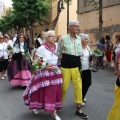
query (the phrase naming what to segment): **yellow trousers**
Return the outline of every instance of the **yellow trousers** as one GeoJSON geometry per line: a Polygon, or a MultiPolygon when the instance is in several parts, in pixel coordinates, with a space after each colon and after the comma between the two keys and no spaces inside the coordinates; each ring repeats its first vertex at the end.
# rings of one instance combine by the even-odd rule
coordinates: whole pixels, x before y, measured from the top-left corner
{"type": "Polygon", "coordinates": [[[66,95],[66,93],[70,84],[71,79],[73,84],[74,90],[74,99],[75,103],[79,103],[78,104],[82,103],[82,82],[80,73],[77,67],[75,68],[62,68],[61,66],[61,70],[63,78],[62,93],[62,102],[64,102],[66,95]]]}
{"type": "Polygon", "coordinates": [[[115,86],[114,95],[114,103],[109,113],[107,120],[120,120],[120,86],[119,88],[116,84],[115,86]]]}

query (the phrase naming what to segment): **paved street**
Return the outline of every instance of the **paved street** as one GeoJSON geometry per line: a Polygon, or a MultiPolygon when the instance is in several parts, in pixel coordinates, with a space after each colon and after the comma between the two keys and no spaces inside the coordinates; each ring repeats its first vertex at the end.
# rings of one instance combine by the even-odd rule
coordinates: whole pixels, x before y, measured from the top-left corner
{"type": "MultiPolygon", "coordinates": [[[[113,103],[113,97],[114,83],[116,79],[116,76],[113,75],[113,68],[106,68],[103,70],[98,70],[100,71],[96,73],[92,73],[93,77],[92,81],[92,85],[90,88],[86,98],[87,98],[87,102],[85,107],[82,108],[82,109],[85,113],[89,115],[89,120],[106,120],[107,115],[111,106],[113,103]]],[[[20,87],[16,87],[9,84],[8,80],[7,79],[5,80],[0,80],[0,120],[52,120],[52,119],[48,113],[44,113],[43,111],[38,115],[34,115],[32,111],[29,111],[27,106],[25,106],[23,102],[22,95],[24,91],[24,89],[20,87]]],[[[58,113],[62,120],[83,120],[74,114],[76,109],[73,99],[73,94],[72,83],[67,93],[67,97],[64,104],[63,103],[63,108],[61,112],[58,112],[58,113]]]]}

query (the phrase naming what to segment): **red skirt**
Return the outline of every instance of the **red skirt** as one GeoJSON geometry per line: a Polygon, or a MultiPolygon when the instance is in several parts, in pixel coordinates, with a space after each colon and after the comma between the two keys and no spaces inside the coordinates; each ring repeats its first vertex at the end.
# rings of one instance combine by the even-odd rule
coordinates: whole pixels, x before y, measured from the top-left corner
{"type": "Polygon", "coordinates": [[[62,106],[62,75],[60,70],[58,73],[53,72],[55,71],[51,71],[45,70],[44,69],[42,70],[36,71],[34,75],[33,73],[31,80],[26,89],[23,96],[24,101],[25,105],[29,106],[29,109],[32,110],[34,109],[39,110],[44,109],[46,113],[47,112],[54,112],[56,110],[60,110],[62,106]]]}
{"type": "Polygon", "coordinates": [[[108,62],[111,62],[111,51],[106,51],[106,58],[108,62]]]}
{"type": "Polygon", "coordinates": [[[62,88],[61,84],[57,85],[49,86],[41,88],[33,93],[31,96],[29,108],[31,110],[35,109],[39,110],[44,109],[45,112],[54,112],[56,110],[61,110],[62,105],[61,100],[62,102],[62,94],[61,90],[62,92],[61,88],[62,88]]]}

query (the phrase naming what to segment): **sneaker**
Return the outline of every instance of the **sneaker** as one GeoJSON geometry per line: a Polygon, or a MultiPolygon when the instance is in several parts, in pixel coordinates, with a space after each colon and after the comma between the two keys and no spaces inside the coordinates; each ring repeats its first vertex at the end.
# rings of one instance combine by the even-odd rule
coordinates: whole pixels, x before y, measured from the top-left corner
{"type": "Polygon", "coordinates": [[[104,69],[104,67],[99,67],[102,69],[104,69]]]}
{"type": "Polygon", "coordinates": [[[2,80],[5,80],[5,77],[1,77],[2,80]]]}
{"type": "Polygon", "coordinates": [[[85,97],[83,101],[85,104],[87,101],[85,97]]]}
{"type": "Polygon", "coordinates": [[[61,112],[63,110],[61,109],[57,110],[61,112]]]}
{"type": "Polygon", "coordinates": [[[55,120],[61,120],[61,119],[57,114],[53,115],[52,113],[52,118],[55,120]]]}
{"type": "Polygon", "coordinates": [[[85,103],[83,102],[82,101],[81,106],[85,106],[85,103]]]}
{"type": "Polygon", "coordinates": [[[36,113],[36,115],[39,114],[39,110],[34,109],[33,111],[35,115],[36,113]]]}
{"type": "Polygon", "coordinates": [[[77,111],[76,110],[76,115],[77,115],[83,119],[88,119],[88,116],[83,113],[84,112],[81,113],[77,111]]]}
{"type": "Polygon", "coordinates": [[[61,119],[57,114],[55,117],[55,120],[61,120],[61,119]]]}

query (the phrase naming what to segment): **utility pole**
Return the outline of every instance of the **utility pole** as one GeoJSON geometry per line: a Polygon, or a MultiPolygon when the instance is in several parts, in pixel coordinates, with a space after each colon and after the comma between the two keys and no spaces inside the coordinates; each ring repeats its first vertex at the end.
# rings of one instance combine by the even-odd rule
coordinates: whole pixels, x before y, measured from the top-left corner
{"type": "Polygon", "coordinates": [[[68,29],[69,17],[69,0],[67,2],[67,35],[69,31],[68,29]]]}
{"type": "Polygon", "coordinates": [[[103,22],[102,17],[103,12],[102,14],[103,11],[102,10],[103,4],[102,6],[103,2],[102,0],[99,0],[99,41],[101,39],[103,30],[102,29],[103,22]]]}

